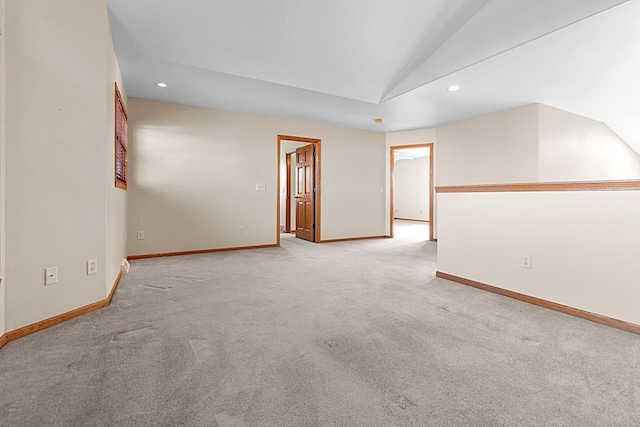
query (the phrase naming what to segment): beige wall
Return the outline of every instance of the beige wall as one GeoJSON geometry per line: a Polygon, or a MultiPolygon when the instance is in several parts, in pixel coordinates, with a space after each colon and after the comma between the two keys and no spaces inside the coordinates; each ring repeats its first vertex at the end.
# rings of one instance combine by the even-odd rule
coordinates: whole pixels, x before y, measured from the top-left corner
{"type": "Polygon", "coordinates": [[[638,273],[638,244],[640,237],[640,191],[578,191],[572,192],[479,193],[439,194],[439,221],[438,270],[443,272],[640,325],[638,273]],[[531,255],[531,269],[522,268],[520,262],[523,255],[531,255]]]}
{"type": "Polygon", "coordinates": [[[435,159],[437,175],[435,181],[438,186],[456,185],[531,182],[537,182],[538,152],[538,108],[535,104],[437,128],[437,151],[435,159]]]}
{"type": "Polygon", "coordinates": [[[130,186],[128,205],[129,255],[274,244],[277,238],[277,190],[277,134],[321,139],[322,239],[359,236],[380,235],[384,233],[384,179],[384,135],[377,133],[150,101],[130,98],[129,105],[131,119],[130,186]],[[136,231],[144,231],[145,240],[136,240],[136,231]],[[256,184],[266,184],[266,191],[256,191],[256,184]],[[244,233],[239,233],[239,226],[244,226],[244,233]]]}
{"type": "Polygon", "coordinates": [[[106,293],[110,293],[120,270],[120,265],[127,255],[127,228],[126,224],[127,218],[127,192],[115,187],[114,179],[115,163],[114,147],[115,135],[115,120],[114,97],[114,82],[116,82],[126,105],[128,104],[126,92],[110,35],[108,41],[108,63],[106,85],[106,138],[104,146],[105,172],[106,214],[106,263],[105,267],[106,275],[106,293]]]}
{"type": "Polygon", "coordinates": [[[429,192],[430,162],[429,157],[421,157],[421,158],[397,160],[394,167],[394,201],[395,217],[408,219],[429,220],[429,192]]]}
{"type": "Polygon", "coordinates": [[[112,184],[113,132],[112,128],[113,84],[118,74],[109,31],[106,4],[103,0],[65,0],[53,2],[46,0],[20,0],[6,3],[7,25],[3,30],[6,46],[4,69],[6,81],[3,93],[10,108],[6,112],[6,188],[5,280],[6,332],[103,299],[118,271],[112,269],[125,254],[117,244],[108,245],[106,235],[120,225],[107,223],[107,215],[123,209],[122,195],[107,198],[108,188],[112,184]],[[58,266],[59,283],[49,286],[44,286],[44,267],[58,266]],[[98,274],[86,276],[86,260],[98,259],[98,274]]]}
{"type": "MultiPolygon", "coordinates": [[[[5,159],[6,155],[6,140],[5,136],[6,124],[6,105],[5,86],[6,82],[4,69],[5,59],[5,30],[0,35],[0,279],[5,278],[5,238],[4,238],[6,230],[5,221],[5,188],[6,174],[5,176],[6,163],[5,159]]],[[[0,337],[5,333],[5,283],[0,283],[0,337]]],[[[0,0],[0,28],[5,29],[5,0],[0,0]]]]}
{"type": "Polygon", "coordinates": [[[566,181],[581,181],[629,179],[640,179],[640,156],[603,123],[538,103],[539,115],[539,181],[543,182],[566,181]]]}

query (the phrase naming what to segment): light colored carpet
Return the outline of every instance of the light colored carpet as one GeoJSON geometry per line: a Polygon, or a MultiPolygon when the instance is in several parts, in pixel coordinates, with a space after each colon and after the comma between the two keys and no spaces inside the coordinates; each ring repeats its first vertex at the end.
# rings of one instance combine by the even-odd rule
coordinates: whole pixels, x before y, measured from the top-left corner
{"type": "Polygon", "coordinates": [[[436,244],[413,237],[410,224],[398,229],[399,238],[317,245],[286,236],[279,248],[136,261],[118,289],[111,306],[8,344],[0,353],[0,426],[131,426],[188,425],[221,426],[640,426],[640,340],[639,336],[436,278],[436,244]]]}

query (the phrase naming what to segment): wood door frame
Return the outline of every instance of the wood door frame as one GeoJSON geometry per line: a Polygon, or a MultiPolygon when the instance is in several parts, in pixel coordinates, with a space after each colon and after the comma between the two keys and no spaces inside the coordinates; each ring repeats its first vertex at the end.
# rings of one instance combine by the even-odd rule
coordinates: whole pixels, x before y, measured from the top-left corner
{"type": "Polygon", "coordinates": [[[292,194],[291,189],[292,185],[291,175],[292,171],[291,167],[292,155],[293,153],[286,152],[285,157],[286,164],[285,187],[285,195],[286,193],[285,201],[285,228],[284,232],[291,233],[291,198],[292,194]]]}
{"type": "Polygon", "coordinates": [[[321,139],[284,135],[277,135],[277,201],[276,222],[277,246],[280,246],[280,225],[281,203],[281,141],[287,141],[300,142],[314,144],[316,153],[315,162],[315,186],[316,190],[315,195],[315,226],[314,235],[315,243],[321,243],[321,139]]]}
{"type": "Polygon", "coordinates": [[[398,150],[412,148],[429,148],[430,155],[429,158],[429,240],[433,242],[434,238],[433,228],[434,220],[433,214],[434,212],[434,207],[433,203],[434,199],[434,184],[433,180],[434,176],[434,143],[423,143],[419,144],[390,146],[390,230],[389,237],[394,238],[394,215],[395,211],[394,192],[395,151],[398,150]]]}

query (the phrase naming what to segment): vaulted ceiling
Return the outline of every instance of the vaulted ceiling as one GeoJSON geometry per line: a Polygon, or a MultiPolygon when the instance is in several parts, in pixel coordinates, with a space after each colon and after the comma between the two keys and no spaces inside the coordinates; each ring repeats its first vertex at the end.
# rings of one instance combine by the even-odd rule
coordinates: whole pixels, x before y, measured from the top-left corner
{"type": "Polygon", "coordinates": [[[386,132],[439,126],[514,107],[539,102],[604,122],[640,153],[640,2],[635,0],[371,0],[279,0],[269,1],[247,0],[108,0],[113,38],[128,95],[133,97],[386,132]],[[446,91],[454,83],[463,87],[459,92],[446,91]],[[156,82],[166,82],[167,88],[157,88],[156,82]],[[373,120],[383,118],[381,125],[373,120]]]}

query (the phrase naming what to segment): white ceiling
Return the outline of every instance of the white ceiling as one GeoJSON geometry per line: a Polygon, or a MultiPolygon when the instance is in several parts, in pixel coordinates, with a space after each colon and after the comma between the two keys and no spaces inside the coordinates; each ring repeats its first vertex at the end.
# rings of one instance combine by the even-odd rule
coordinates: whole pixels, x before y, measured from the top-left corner
{"type": "Polygon", "coordinates": [[[255,0],[108,0],[113,37],[128,96],[384,132],[435,127],[514,107],[539,102],[605,122],[640,153],[640,1],[636,0],[383,0],[318,1],[290,0],[259,1],[255,0]],[[464,86],[460,92],[450,93],[445,88],[455,83],[464,86]],[[154,83],[164,81],[169,87],[160,90],[154,83]],[[373,122],[378,116],[383,119],[382,125],[373,122]]]}

